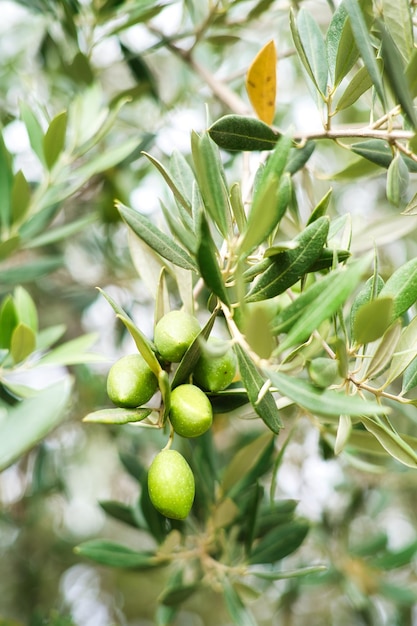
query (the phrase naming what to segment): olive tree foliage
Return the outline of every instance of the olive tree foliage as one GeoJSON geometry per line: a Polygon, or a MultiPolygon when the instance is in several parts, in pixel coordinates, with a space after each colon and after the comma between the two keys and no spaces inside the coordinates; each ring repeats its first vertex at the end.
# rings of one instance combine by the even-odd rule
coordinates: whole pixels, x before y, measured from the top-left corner
{"type": "Polygon", "coordinates": [[[380,475],[412,482],[417,463],[417,439],[414,434],[417,375],[417,264],[415,259],[416,199],[413,176],[417,169],[416,140],[417,55],[414,39],[414,3],[364,0],[320,3],[245,2],[86,2],[25,2],[44,28],[38,51],[45,71],[50,107],[5,101],[4,126],[14,117],[22,121],[43,174],[33,181],[14,166],[11,151],[2,143],[0,278],[4,297],[0,312],[2,407],[0,458],[3,468],[20,456],[63,418],[70,382],[36,392],[9,379],[12,372],[50,364],[70,365],[98,359],[88,352],[93,337],[81,337],[52,348],[64,332],[61,326],[39,331],[35,303],[22,285],[54,271],[62,261],[55,253],[68,239],[87,229],[105,229],[108,246],[122,232],[127,235],[130,258],[117,277],[138,274],[153,301],[155,323],[169,310],[182,308],[200,318],[203,328],[177,366],[166,366],[140,322],[100,283],[103,304],[109,305],[158,379],[160,394],[150,405],[127,410],[108,406],[90,407],[84,422],[108,424],[144,441],[181,450],[194,472],[197,492],[190,515],[184,522],[169,520],[152,507],[147,488],[148,459],[133,446],[119,455],[125,468],[138,485],[139,500],[132,504],[109,499],[100,503],[104,512],[147,536],[146,551],[105,538],[90,539],[75,548],[79,558],[135,572],[162,572],[155,623],[170,624],[204,592],[220,597],[233,624],[263,623],[259,595],[272,594],[267,622],[277,610],[288,623],[299,624],[293,606],[329,623],[411,623],[415,578],[410,564],[417,549],[416,536],[398,550],[390,545],[387,532],[378,527],[351,537],[345,519],[372,513],[361,480],[372,490],[380,475]],[[338,460],[344,471],[362,472],[357,488],[335,517],[323,513],[314,544],[304,543],[312,524],[296,513],[297,501],[280,496],[280,478],[287,452],[305,428],[316,432],[322,456],[338,460]],[[222,391],[208,393],[215,415],[213,429],[193,441],[176,436],[169,424],[170,393],[176,386],[193,380],[193,370],[208,337],[220,334],[234,350],[239,370],[234,382],[222,391]],[[174,107],[203,110],[201,127],[191,130],[189,149],[169,149],[160,139],[174,107]],[[160,210],[155,216],[134,202],[134,187],[152,171],[160,177],[160,210]],[[311,598],[320,586],[328,591],[333,585],[346,600],[332,609],[311,598]],[[96,49],[108,40],[117,44],[118,58],[104,69],[96,49]],[[79,215],[77,202],[87,209],[95,196],[100,210],[79,215]],[[175,71],[177,89],[166,75],[175,71]],[[176,9],[174,30],[168,22],[176,9]]]}

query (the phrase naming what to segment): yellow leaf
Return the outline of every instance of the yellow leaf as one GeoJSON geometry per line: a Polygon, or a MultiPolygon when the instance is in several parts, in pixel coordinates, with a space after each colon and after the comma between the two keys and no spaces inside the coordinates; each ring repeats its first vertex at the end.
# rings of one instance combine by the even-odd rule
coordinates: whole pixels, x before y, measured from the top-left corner
{"type": "Polygon", "coordinates": [[[246,78],[246,87],[249,98],[256,113],[260,120],[270,125],[274,119],[275,109],[276,87],[276,73],[277,55],[274,41],[271,40],[260,50],[249,68],[246,78]]]}

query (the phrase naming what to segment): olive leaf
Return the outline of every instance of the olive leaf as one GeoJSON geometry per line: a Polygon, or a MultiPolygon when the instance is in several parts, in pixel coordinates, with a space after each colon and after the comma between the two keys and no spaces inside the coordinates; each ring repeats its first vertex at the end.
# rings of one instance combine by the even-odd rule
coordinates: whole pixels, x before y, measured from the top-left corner
{"type": "Polygon", "coordinates": [[[253,151],[272,150],[279,138],[280,134],[263,122],[252,117],[248,117],[231,114],[223,117],[212,124],[208,130],[211,139],[222,149],[232,151],[253,151]]]}
{"type": "Polygon", "coordinates": [[[329,227],[329,217],[323,216],[305,228],[303,232],[294,239],[298,246],[294,249],[286,251],[273,257],[273,261],[268,267],[255,281],[253,286],[246,297],[246,302],[254,302],[274,297],[293,285],[308,271],[310,267],[319,257],[327,238],[329,227]]]}
{"type": "Polygon", "coordinates": [[[249,399],[255,411],[273,433],[278,434],[282,425],[274,398],[269,390],[264,391],[265,379],[260,373],[250,357],[239,344],[235,344],[235,350],[238,360],[239,369],[241,377],[247,391],[249,399]]]}

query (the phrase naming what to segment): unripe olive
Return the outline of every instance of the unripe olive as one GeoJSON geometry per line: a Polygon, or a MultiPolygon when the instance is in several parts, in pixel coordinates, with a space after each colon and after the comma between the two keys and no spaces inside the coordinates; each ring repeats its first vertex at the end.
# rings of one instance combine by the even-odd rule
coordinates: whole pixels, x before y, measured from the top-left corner
{"type": "Polygon", "coordinates": [[[236,357],[231,347],[226,347],[226,343],[222,340],[214,337],[210,337],[207,342],[207,350],[203,350],[201,355],[194,368],[193,379],[196,384],[207,391],[216,392],[223,390],[230,385],[234,378],[236,371],[237,364],[236,357]],[[223,346],[225,351],[220,351],[223,346]]]}
{"type": "Polygon", "coordinates": [[[148,476],[148,488],[150,499],[154,507],[161,513],[167,517],[180,520],[186,518],[189,513],[193,503],[195,492],[195,483],[193,473],[187,462],[181,454],[174,450],[162,450],[154,459],[149,469],[148,476]]]}
{"type": "Polygon", "coordinates": [[[212,424],[213,414],[211,403],[204,392],[197,386],[189,384],[182,384],[175,388],[171,393],[171,403],[169,417],[172,425],[176,433],[187,438],[200,436],[210,428],[212,424]]]}
{"type": "Polygon", "coordinates": [[[154,342],[157,349],[162,358],[170,362],[177,363],[181,360],[185,353],[200,331],[200,325],[197,319],[184,311],[175,310],[168,313],[161,318],[155,327],[154,342]]]}
{"type": "Polygon", "coordinates": [[[116,361],[110,369],[107,380],[107,393],[110,399],[116,406],[126,408],[135,408],[145,403],[153,396],[157,389],[158,385],[156,377],[140,353],[125,356],[116,361]]]}

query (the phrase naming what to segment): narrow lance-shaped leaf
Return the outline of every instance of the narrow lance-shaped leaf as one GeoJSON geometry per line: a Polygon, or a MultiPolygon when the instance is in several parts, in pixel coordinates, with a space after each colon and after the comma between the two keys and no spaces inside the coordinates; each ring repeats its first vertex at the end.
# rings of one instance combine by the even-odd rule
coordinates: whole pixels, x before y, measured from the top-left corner
{"type": "Polygon", "coordinates": [[[327,88],[328,70],[326,49],[323,37],[317,22],[303,7],[298,14],[297,21],[298,33],[310,71],[308,72],[313,79],[314,83],[324,99],[327,97],[327,88]]]}
{"type": "Polygon", "coordinates": [[[256,113],[260,120],[268,124],[272,124],[275,113],[276,85],[276,72],[277,56],[274,42],[271,40],[261,49],[250,66],[246,78],[246,88],[249,98],[256,113]]]}
{"type": "Polygon", "coordinates": [[[379,68],[376,61],[375,54],[372,47],[370,36],[367,25],[357,0],[344,0],[344,5],[348,13],[354,37],[363,60],[374,83],[375,89],[382,104],[385,108],[385,96],[383,84],[379,68]]]}
{"type": "MultiPolygon", "coordinates": [[[[382,167],[388,168],[393,158],[392,150],[386,142],[378,139],[374,139],[352,144],[350,149],[357,154],[382,167]]],[[[417,163],[408,157],[402,157],[407,166],[408,170],[411,172],[417,172],[417,163]]]]}
{"type": "Polygon", "coordinates": [[[21,321],[14,329],[11,338],[10,349],[14,362],[15,363],[19,363],[27,358],[34,350],[36,346],[36,335],[32,329],[21,321]]]}
{"type": "Polygon", "coordinates": [[[255,197],[252,206],[247,222],[246,228],[239,247],[239,251],[240,255],[245,256],[267,239],[272,232],[278,225],[289,203],[291,188],[291,179],[289,174],[285,174],[280,180],[277,175],[270,175],[255,197]]]}
{"type": "Polygon", "coordinates": [[[242,601],[228,578],[224,576],[222,583],[222,587],[226,606],[234,624],[237,626],[256,626],[256,622],[249,610],[242,601]]]}
{"type": "Polygon", "coordinates": [[[380,293],[380,297],[392,296],[394,300],[394,305],[392,318],[392,322],[405,313],[414,303],[417,299],[417,257],[407,262],[395,271],[385,284],[380,293]]]}
{"type": "Polygon", "coordinates": [[[273,263],[256,280],[246,299],[248,303],[271,298],[283,292],[294,284],[307,272],[309,268],[320,255],[327,238],[330,220],[326,217],[321,217],[307,227],[293,240],[298,244],[295,249],[286,251],[274,257],[273,263]]]}
{"type": "Polygon", "coordinates": [[[346,109],[356,102],[361,96],[373,86],[373,82],[367,68],[364,66],[359,69],[345,89],[337,103],[335,111],[337,112],[346,109]]]}
{"type": "Polygon", "coordinates": [[[197,257],[200,273],[206,284],[221,301],[227,304],[229,303],[229,296],[223,278],[219,264],[217,249],[212,238],[209,225],[204,215],[201,217],[200,232],[200,236],[198,244],[197,257]]]}
{"type": "Polygon", "coordinates": [[[286,396],[296,404],[306,409],[316,415],[320,415],[326,417],[332,417],[344,414],[344,415],[357,416],[378,414],[387,412],[387,409],[375,401],[364,399],[356,395],[348,395],[342,392],[330,389],[322,390],[304,380],[278,372],[274,372],[270,370],[265,370],[265,375],[269,377],[273,384],[283,396],[286,396]]]}
{"type": "Polygon", "coordinates": [[[22,102],[20,108],[21,116],[26,128],[29,138],[30,144],[32,149],[39,159],[42,164],[45,164],[44,145],[44,136],[42,128],[38,120],[31,109],[26,103],[22,102]]]}
{"type": "Polygon", "coordinates": [[[214,122],[208,130],[210,137],[220,148],[230,151],[255,151],[272,150],[279,138],[280,134],[263,122],[252,117],[248,117],[231,114],[225,116],[214,122]]]}
{"type": "Polygon", "coordinates": [[[417,468],[417,454],[409,444],[405,442],[397,432],[387,426],[378,419],[370,417],[362,416],[361,420],[367,430],[372,433],[387,452],[394,458],[408,467],[417,468]]]}
{"type": "Polygon", "coordinates": [[[153,409],[140,408],[136,409],[114,408],[110,408],[108,409],[103,409],[92,412],[88,414],[83,418],[83,422],[119,425],[135,422],[139,422],[149,416],[153,409]]]}
{"type": "Polygon", "coordinates": [[[121,215],[125,221],[139,238],[143,240],[154,250],[164,258],[185,269],[196,270],[196,264],[189,254],[152,223],[148,218],[136,211],[117,202],[117,207],[121,215]]]}
{"type": "Polygon", "coordinates": [[[381,52],[384,63],[384,68],[390,84],[393,91],[404,112],[415,129],[417,126],[417,117],[414,107],[413,99],[410,93],[408,82],[405,75],[405,69],[403,60],[399,51],[392,39],[390,34],[382,22],[379,25],[381,30],[382,44],[381,52]]]}
{"type": "Polygon", "coordinates": [[[43,150],[46,164],[49,170],[54,166],[65,146],[65,142],[67,126],[68,115],[66,111],[63,111],[56,116],[51,122],[43,139],[43,150]]]}
{"type": "Polygon", "coordinates": [[[151,369],[158,378],[162,369],[160,364],[154,353],[152,344],[117,303],[112,297],[103,290],[99,289],[100,292],[108,302],[129,331],[137,346],[139,351],[148,364],[151,369]]]}
{"type": "Polygon", "coordinates": [[[340,4],[334,12],[327,30],[325,39],[327,58],[330,80],[333,85],[335,81],[335,73],[336,59],[340,45],[343,28],[347,19],[347,14],[343,4],[340,4]]]}
{"type": "Polygon", "coordinates": [[[260,373],[250,357],[239,344],[235,344],[235,350],[238,360],[240,374],[243,382],[248,394],[249,399],[255,411],[261,418],[271,431],[278,434],[282,425],[278,410],[274,399],[270,391],[264,391],[266,380],[260,373]]]}
{"type": "Polygon", "coordinates": [[[335,61],[334,76],[334,85],[335,87],[339,86],[342,81],[353,67],[359,58],[359,52],[353,34],[350,20],[347,17],[347,13],[343,3],[342,3],[337,10],[343,10],[343,13],[346,17],[342,27],[335,61]]]}
{"type": "MultiPolygon", "coordinates": [[[[173,175],[169,172],[166,169],[156,158],[146,152],[142,152],[158,170],[162,175],[164,179],[168,185],[177,201],[189,212],[191,211],[191,205],[184,192],[184,188],[182,184],[175,181],[173,175]]],[[[173,170],[176,164],[178,167],[178,161],[176,157],[172,162],[172,168],[173,170]]]]}
{"type": "Polygon", "coordinates": [[[193,132],[192,135],[192,153],[196,178],[205,209],[218,228],[223,237],[227,239],[231,226],[231,215],[227,189],[225,175],[216,144],[212,140],[209,133],[205,132],[201,136],[193,132]]]}
{"type": "Polygon", "coordinates": [[[414,49],[413,40],[413,28],[410,4],[407,0],[396,0],[395,3],[390,0],[382,0],[383,19],[387,29],[391,36],[393,41],[400,52],[404,61],[408,62],[414,49]]]}
{"type": "Polygon", "coordinates": [[[71,387],[70,380],[66,378],[40,391],[35,395],[19,403],[13,407],[7,409],[7,415],[0,420],[0,471],[9,466],[39,441],[43,439],[47,434],[61,422],[65,415],[66,408],[70,395],[71,387]]]}
{"type": "Polygon", "coordinates": [[[415,317],[406,328],[402,331],[400,339],[396,347],[390,367],[383,386],[385,388],[403,373],[417,355],[417,317],[415,317]]]}
{"type": "Polygon", "coordinates": [[[0,227],[8,227],[10,223],[11,214],[11,197],[13,185],[13,176],[12,161],[10,153],[8,151],[4,142],[2,134],[0,132],[0,227]]]}
{"type": "Polygon", "coordinates": [[[249,559],[249,564],[268,563],[273,563],[284,558],[295,551],[303,542],[309,530],[309,524],[305,521],[294,520],[288,523],[279,525],[265,535],[253,549],[249,559]]]}
{"type": "Polygon", "coordinates": [[[79,555],[90,559],[98,563],[112,567],[142,569],[146,569],[163,564],[152,552],[138,552],[124,546],[111,541],[97,539],[88,541],[81,544],[75,548],[75,552],[79,555]]]}
{"type": "Polygon", "coordinates": [[[374,341],[383,335],[391,323],[394,304],[393,299],[390,295],[386,297],[380,297],[363,304],[357,311],[353,325],[352,331],[354,340],[359,344],[365,344],[374,341]]]}

